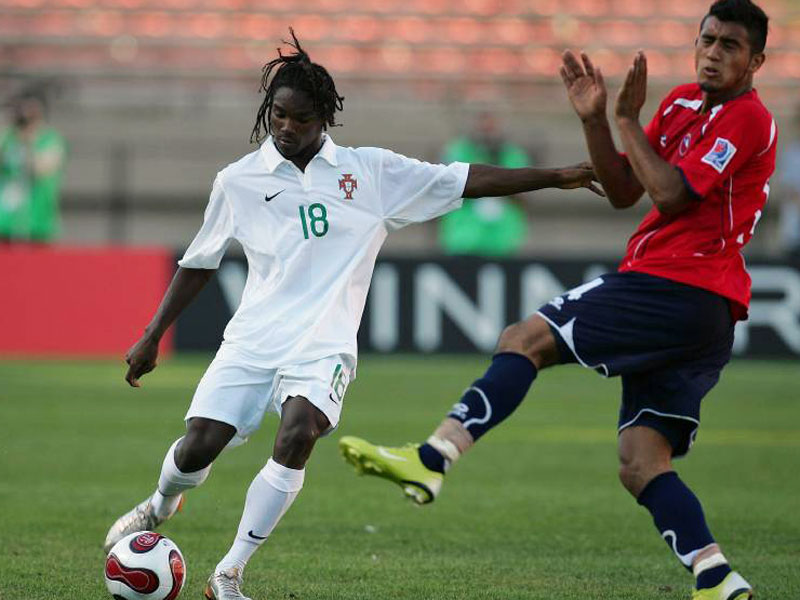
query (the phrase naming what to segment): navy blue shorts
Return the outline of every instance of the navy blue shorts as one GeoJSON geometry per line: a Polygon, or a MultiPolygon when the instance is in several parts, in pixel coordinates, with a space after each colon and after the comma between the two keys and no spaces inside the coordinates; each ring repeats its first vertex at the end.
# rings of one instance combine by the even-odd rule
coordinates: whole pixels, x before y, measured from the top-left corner
{"type": "Polygon", "coordinates": [[[622,400],[618,425],[620,430],[633,425],[648,426],[662,433],[671,443],[674,457],[688,453],[700,422],[700,402],[718,381],[721,370],[730,359],[733,340],[734,323],[727,300],[717,294],[662,278],[633,272],[607,274],[557,297],[537,312],[549,323],[559,345],[562,363],[579,363],[604,375],[622,377],[622,400]]]}

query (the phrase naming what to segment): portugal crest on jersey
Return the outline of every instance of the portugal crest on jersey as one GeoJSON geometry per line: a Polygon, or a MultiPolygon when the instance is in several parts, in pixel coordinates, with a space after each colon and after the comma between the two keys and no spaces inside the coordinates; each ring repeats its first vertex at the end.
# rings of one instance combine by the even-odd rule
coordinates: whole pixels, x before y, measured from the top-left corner
{"type": "Polygon", "coordinates": [[[352,200],[354,191],[357,189],[357,179],[353,178],[352,174],[348,173],[349,174],[342,174],[342,178],[338,180],[339,185],[339,189],[345,191],[345,200],[352,200]]]}
{"type": "Polygon", "coordinates": [[[728,140],[724,138],[718,137],[715,142],[711,150],[702,158],[702,162],[712,166],[720,175],[724,171],[737,151],[737,148],[728,140]]]}

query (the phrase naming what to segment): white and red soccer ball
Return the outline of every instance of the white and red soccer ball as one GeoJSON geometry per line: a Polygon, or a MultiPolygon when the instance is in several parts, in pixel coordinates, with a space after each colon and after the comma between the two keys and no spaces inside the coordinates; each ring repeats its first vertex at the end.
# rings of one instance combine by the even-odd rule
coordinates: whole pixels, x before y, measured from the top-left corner
{"type": "Polygon", "coordinates": [[[107,557],[105,565],[105,580],[108,590],[116,600],[175,600],[181,592],[186,579],[186,566],[182,553],[174,542],[160,534],[148,531],[140,531],[128,535],[114,545],[107,557]]]}

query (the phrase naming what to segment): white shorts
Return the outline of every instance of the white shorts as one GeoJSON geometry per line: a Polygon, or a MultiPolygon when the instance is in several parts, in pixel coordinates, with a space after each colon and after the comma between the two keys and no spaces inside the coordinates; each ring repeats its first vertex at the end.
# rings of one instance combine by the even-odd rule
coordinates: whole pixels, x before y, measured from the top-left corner
{"type": "Polygon", "coordinates": [[[211,363],[199,383],[185,418],[202,417],[227,423],[235,427],[238,432],[229,445],[243,444],[259,427],[267,409],[280,415],[283,402],[291,397],[301,396],[307,399],[328,418],[330,426],[326,433],[332,432],[338,425],[345,393],[354,371],[354,360],[348,355],[337,355],[314,361],[273,369],[265,369],[224,358],[216,357],[211,363]]]}

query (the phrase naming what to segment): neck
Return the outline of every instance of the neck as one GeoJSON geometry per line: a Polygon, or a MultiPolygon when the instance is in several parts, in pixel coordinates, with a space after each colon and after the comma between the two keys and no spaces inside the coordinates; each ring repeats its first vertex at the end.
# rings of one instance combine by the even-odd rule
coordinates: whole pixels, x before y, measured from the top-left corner
{"type": "Polygon", "coordinates": [[[319,151],[324,142],[322,135],[318,141],[310,145],[299,154],[288,159],[302,171],[304,171],[308,164],[319,151]]]}
{"type": "Polygon", "coordinates": [[[703,98],[703,104],[701,112],[705,113],[709,111],[714,107],[734,99],[752,90],[752,81],[748,81],[747,83],[735,90],[729,90],[713,92],[708,92],[704,91],[703,98]]]}

